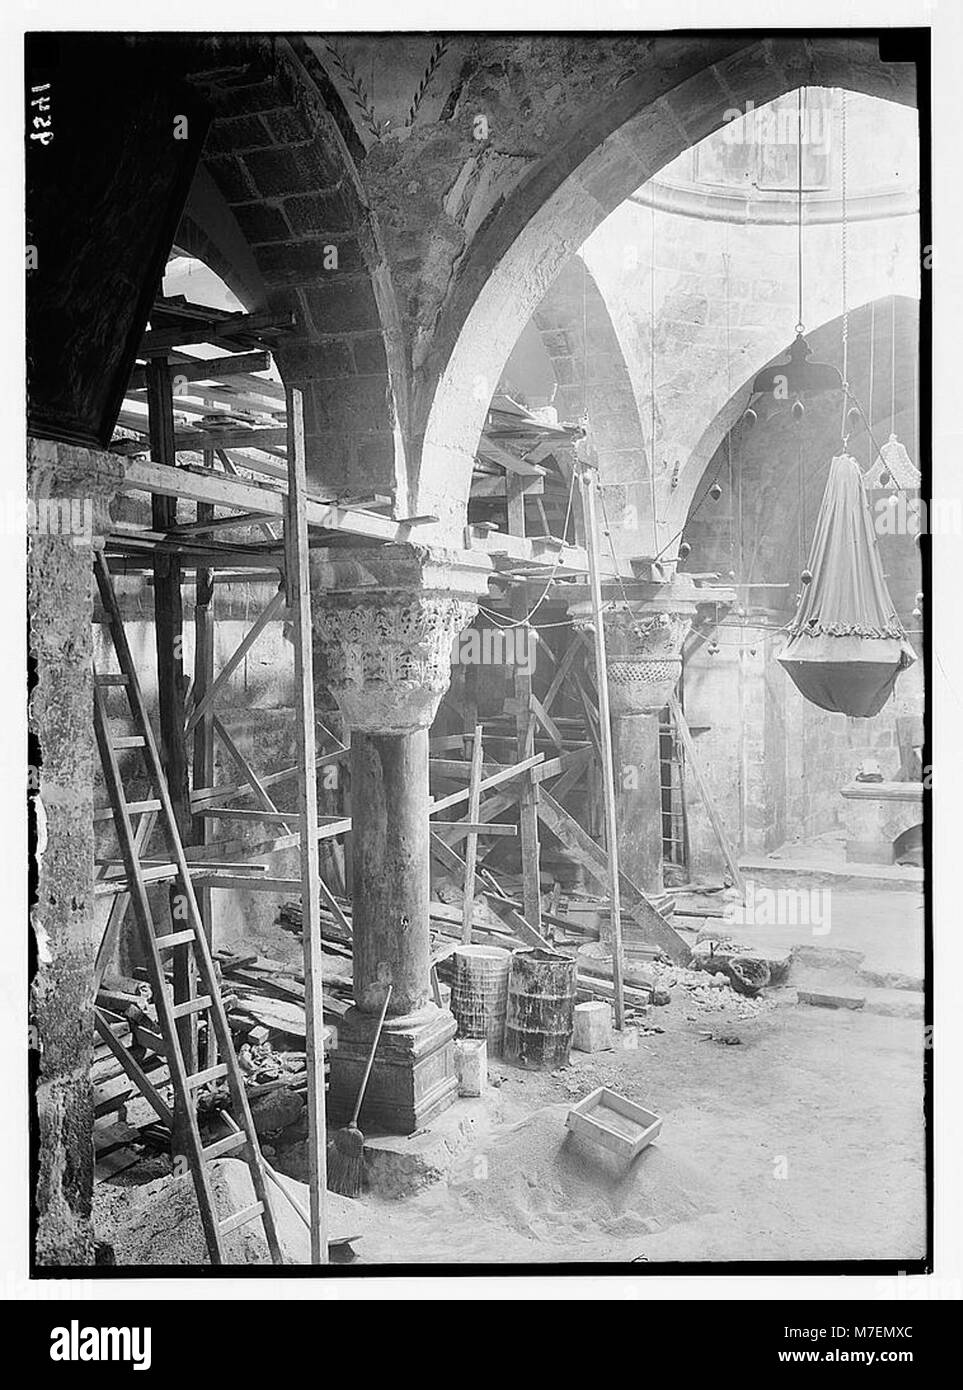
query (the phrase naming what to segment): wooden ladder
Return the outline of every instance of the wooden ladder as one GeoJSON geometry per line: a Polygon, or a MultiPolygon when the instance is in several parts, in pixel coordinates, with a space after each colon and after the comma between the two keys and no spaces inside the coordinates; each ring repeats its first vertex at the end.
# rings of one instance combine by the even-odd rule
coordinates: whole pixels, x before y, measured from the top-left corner
{"type": "MultiPolygon", "coordinates": [[[[161,1034],[154,1049],[163,1050],[175,1096],[175,1114],[180,1120],[180,1142],[184,1142],[212,1265],[224,1264],[223,1238],[230,1232],[260,1217],[273,1263],[283,1264],[260,1150],[217,979],[167,785],[104,552],[97,552],[93,565],[121,674],[94,674],[94,708],[95,730],[130,896],[147,956],[148,971],[161,1034]],[[141,748],[174,866],[188,926],[164,935],[157,935],[132,818],[135,804],[127,801],[117,758],[118,748],[141,748]],[[217,1219],[208,1164],[230,1152],[245,1159],[250,1172],[256,1201],[224,1220],[217,1219]],[[204,1147],[197,1119],[195,1093],[202,1085],[226,1079],[238,1131],[204,1147]],[[177,1026],[180,1019],[205,1013],[215,1036],[221,1061],[189,1075],[177,1026]],[[167,983],[162,954],[178,947],[189,949],[196,969],[201,993],[183,1003],[175,1003],[167,983]],[[111,735],[104,689],[123,686],[136,730],[135,738],[111,735]]],[[[98,1032],[108,1041],[109,1025],[98,1018],[98,1032]]],[[[156,1093],[144,1092],[154,1105],[156,1093]]]]}

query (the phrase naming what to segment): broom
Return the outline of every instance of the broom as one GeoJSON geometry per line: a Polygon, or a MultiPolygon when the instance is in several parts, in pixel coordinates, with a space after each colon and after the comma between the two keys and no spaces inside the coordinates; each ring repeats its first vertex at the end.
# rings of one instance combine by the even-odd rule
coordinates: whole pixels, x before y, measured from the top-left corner
{"type": "Polygon", "coordinates": [[[364,1135],[358,1127],[358,1120],[382,1030],[392,989],[389,984],[363,1076],[352,1116],[347,1126],[335,1131],[329,1146],[327,1182],[328,1189],[342,1196],[356,1198],[362,1188],[364,1135]]]}

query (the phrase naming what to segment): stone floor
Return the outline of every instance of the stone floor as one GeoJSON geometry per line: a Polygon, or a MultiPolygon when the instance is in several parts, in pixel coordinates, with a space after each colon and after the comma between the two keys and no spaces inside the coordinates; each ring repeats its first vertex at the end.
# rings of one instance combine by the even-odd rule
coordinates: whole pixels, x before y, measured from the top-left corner
{"type": "MultiPolygon", "coordinates": [[[[676,984],[669,1004],[638,1017],[628,1048],[617,1035],[612,1051],[572,1055],[570,1065],[553,1073],[530,1073],[494,1061],[491,1090],[483,1101],[461,1101],[424,1132],[407,1140],[379,1140],[368,1155],[373,1188],[363,1195],[364,1234],[355,1246],[357,1263],[370,1264],[513,1264],[528,1263],[918,1259],[925,1251],[925,1187],[923,1109],[924,1028],[919,1013],[923,914],[919,892],[831,886],[831,926],[825,935],[800,927],[765,928],[770,944],[796,947],[788,984],[751,1001],[719,991],[720,1008],[704,1004],[707,993],[676,984]],[[602,1084],[662,1115],[663,1132],[627,1171],[567,1132],[564,1122],[570,1106],[602,1084]],[[801,1001],[806,992],[866,995],[865,1009],[817,1007],[801,1001]]],[[[145,1246],[143,1206],[100,1199],[99,1236],[116,1243],[121,1261],[145,1246]]],[[[154,1260],[164,1239],[154,1222],[147,1233],[154,1260]]],[[[184,1251],[203,1248],[196,1231],[184,1251]]]]}

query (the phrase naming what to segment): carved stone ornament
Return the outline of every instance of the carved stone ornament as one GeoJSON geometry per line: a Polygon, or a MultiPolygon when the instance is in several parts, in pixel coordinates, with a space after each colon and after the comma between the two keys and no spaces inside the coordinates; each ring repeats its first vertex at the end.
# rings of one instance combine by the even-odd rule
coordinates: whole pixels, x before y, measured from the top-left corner
{"type": "MultiPolygon", "coordinates": [[[[688,594],[676,596],[670,590],[656,599],[608,607],[604,613],[610,710],[614,716],[657,713],[665,707],[678,682],[682,667],[682,647],[696,609],[688,594]]],[[[576,628],[592,627],[592,615],[586,602],[569,605],[576,628]]]]}
{"type": "Polygon", "coordinates": [[[689,614],[663,612],[642,616],[623,611],[605,615],[608,662],[608,675],[610,706],[614,714],[655,713],[666,705],[678,682],[682,670],[681,650],[690,622],[689,614]]]}
{"type": "Polygon", "coordinates": [[[471,599],[442,592],[380,591],[376,593],[342,593],[314,606],[313,623],[318,677],[329,687],[349,728],[362,732],[386,734],[409,732],[430,726],[450,682],[450,655],[454,636],[473,619],[477,606],[471,599]]]}

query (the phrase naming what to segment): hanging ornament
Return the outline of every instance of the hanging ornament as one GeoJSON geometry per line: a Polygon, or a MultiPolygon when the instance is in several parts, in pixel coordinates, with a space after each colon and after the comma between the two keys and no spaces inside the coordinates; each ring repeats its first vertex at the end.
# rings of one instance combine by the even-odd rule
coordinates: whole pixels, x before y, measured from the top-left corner
{"type": "Polygon", "coordinates": [[[679,547],[679,558],[685,560],[691,552],[691,546],[687,541],[682,541],[679,547]]]}
{"type": "Polygon", "coordinates": [[[899,672],[916,660],[894,607],[882,572],[873,520],[858,464],[849,454],[834,457],[816,524],[807,569],[813,576],[788,630],[789,642],[778,659],[806,699],[823,709],[857,718],[877,715],[891,695],[899,672]]]}
{"type": "Polygon", "coordinates": [[[806,569],[802,571],[801,578],[802,584],[807,586],[812,582],[813,576],[810,570],[806,569]]]}
{"type": "Polygon", "coordinates": [[[842,377],[838,369],[830,365],[809,361],[812,351],[798,326],[796,336],[788,352],[788,360],[766,368],[757,375],[753,384],[753,397],[765,393],[773,394],[778,399],[794,396],[798,397],[801,392],[817,393],[841,389],[842,377]]]}
{"type": "Polygon", "coordinates": [[[764,369],[754,379],[750,404],[757,395],[771,394],[778,400],[793,398],[792,414],[797,423],[802,419],[805,408],[799,397],[802,392],[817,393],[841,388],[844,380],[838,369],[830,365],[811,361],[812,351],[804,336],[803,309],[804,300],[803,267],[803,160],[804,90],[800,89],[797,96],[797,311],[796,336],[788,351],[787,360],[764,369]]]}
{"type": "Polygon", "coordinates": [[[744,425],[746,429],[751,429],[758,423],[758,416],[756,411],[749,407],[744,413],[742,419],[744,425]]]}
{"type": "MultiPolygon", "coordinates": [[[[868,487],[889,487],[891,483],[905,491],[918,490],[921,479],[920,471],[913,463],[905,447],[899,440],[895,432],[891,432],[887,442],[879,449],[879,457],[863,477],[868,487]]],[[[890,356],[891,366],[890,419],[895,425],[896,417],[896,375],[895,371],[896,351],[895,295],[891,304],[891,345],[890,356]]],[[[914,378],[914,408],[915,404],[915,382],[914,378]]]]}
{"type": "Polygon", "coordinates": [[[717,481],[708,489],[708,495],[714,500],[719,500],[722,495],[722,487],[717,481]]]}

